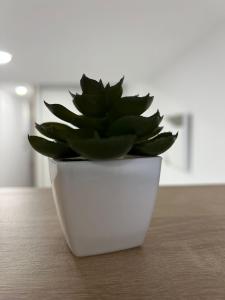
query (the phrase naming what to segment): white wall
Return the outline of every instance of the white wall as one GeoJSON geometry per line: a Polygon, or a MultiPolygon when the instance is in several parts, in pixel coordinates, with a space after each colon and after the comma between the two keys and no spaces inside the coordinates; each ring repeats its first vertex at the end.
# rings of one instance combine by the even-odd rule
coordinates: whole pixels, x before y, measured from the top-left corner
{"type": "Polygon", "coordinates": [[[169,168],[164,165],[161,178],[161,183],[225,183],[225,132],[225,48],[225,26],[222,26],[219,30],[193,46],[189,52],[177,59],[176,63],[168,68],[154,80],[151,81],[158,105],[163,112],[168,113],[190,112],[193,116],[192,167],[189,173],[184,172],[169,168]]]}
{"type": "Polygon", "coordinates": [[[12,94],[6,89],[0,87],[0,167],[0,187],[19,186],[32,186],[32,168],[31,153],[27,138],[30,126],[30,120],[29,99],[21,99],[12,94]]]}

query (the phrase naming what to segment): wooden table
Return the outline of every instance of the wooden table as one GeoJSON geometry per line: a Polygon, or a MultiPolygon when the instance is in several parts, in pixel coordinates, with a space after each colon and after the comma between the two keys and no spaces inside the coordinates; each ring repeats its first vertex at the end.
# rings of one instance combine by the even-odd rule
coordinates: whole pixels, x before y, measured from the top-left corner
{"type": "Polygon", "coordinates": [[[36,299],[41,300],[94,299],[123,299],[132,300],[171,299],[210,300],[225,299],[225,186],[210,186],[206,187],[161,187],[151,227],[143,247],[111,254],[82,258],[77,258],[72,255],[66,245],[57,219],[50,190],[46,189],[4,189],[0,191],[0,300],[36,299]]]}

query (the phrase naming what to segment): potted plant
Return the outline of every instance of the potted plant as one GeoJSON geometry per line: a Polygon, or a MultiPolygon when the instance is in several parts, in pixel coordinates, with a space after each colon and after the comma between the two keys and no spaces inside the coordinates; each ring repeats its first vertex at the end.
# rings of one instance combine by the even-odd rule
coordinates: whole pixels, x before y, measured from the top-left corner
{"type": "Polygon", "coordinates": [[[59,104],[45,104],[50,111],[58,118],[70,124],[51,122],[35,125],[38,131],[49,139],[36,136],[29,136],[29,142],[34,149],[44,155],[49,157],[50,171],[53,193],[57,211],[65,238],[72,252],[78,256],[84,256],[105,253],[139,246],[143,243],[150,221],[158,188],[161,164],[161,157],[157,156],[172,146],[177,137],[170,132],[160,133],[163,128],[159,126],[163,118],[158,111],[150,117],[141,116],[151,105],[153,97],[148,94],[143,97],[136,96],[122,97],[123,77],[116,85],[103,84],[102,80],[96,81],[83,75],[80,82],[82,94],[71,94],[75,107],[80,111],[81,115],[76,114],[59,104]]]}

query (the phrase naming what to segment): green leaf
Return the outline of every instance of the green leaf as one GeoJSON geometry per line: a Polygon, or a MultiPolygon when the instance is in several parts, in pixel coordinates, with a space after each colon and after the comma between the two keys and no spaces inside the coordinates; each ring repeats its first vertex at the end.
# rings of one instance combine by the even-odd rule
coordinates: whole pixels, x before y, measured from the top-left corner
{"type": "Polygon", "coordinates": [[[123,90],[122,86],[124,79],[124,77],[122,77],[119,82],[112,86],[108,83],[105,88],[105,94],[107,101],[109,109],[113,103],[119,100],[122,96],[123,90]]]}
{"type": "Polygon", "coordinates": [[[39,132],[47,137],[55,140],[61,142],[66,142],[69,138],[73,137],[84,138],[89,138],[93,136],[94,135],[94,131],[90,129],[75,129],[68,126],[64,124],[55,122],[47,122],[40,125],[36,123],[36,127],[39,132]]]}
{"type": "Polygon", "coordinates": [[[70,139],[69,144],[71,148],[82,156],[87,158],[91,160],[102,159],[112,159],[122,157],[128,153],[134,143],[135,137],[134,135],[127,135],[125,136],[121,136],[106,138],[97,138],[97,137],[90,139],[78,140],[80,139],[70,139]]]}
{"type": "Polygon", "coordinates": [[[149,139],[150,138],[154,137],[160,133],[162,131],[163,127],[162,127],[158,126],[160,127],[155,128],[152,132],[151,134],[147,134],[142,136],[138,138],[137,139],[135,142],[135,144],[139,144],[149,139]]]}
{"type": "Polygon", "coordinates": [[[36,129],[42,134],[49,138],[59,141],[64,142],[72,135],[76,132],[76,129],[74,129],[64,124],[55,122],[45,122],[47,123],[39,124],[35,124],[36,129]]]}
{"type": "Polygon", "coordinates": [[[45,139],[41,137],[35,136],[28,136],[28,139],[31,145],[35,150],[43,155],[56,159],[64,158],[75,157],[79,156],[77,153],[65,144],[51,141],[45,139]]]}
{"type": "Polygon", "coordinates": [[[134,134],[138,137],[136,138],[138,139],[144,136],[147,138],[151,137],[155,135],[154,132],[160,123],[163,117],[160,116],[159,112],[158,110],[155,114],[149,117],[137,116],[126,116],[116,120],[112,124],[109,129],[108,135],[110,136],[115,135],[134,134]]]}
{"type": "Polygon", "coordinates": [[[47,107],[54,115],[62,120],[67,122],[79,128],[89,128],[95,130],[100,130],[104,127],[105,119],[103,118],[94,118],[85,116],[81,116],[74,113],[69,110],[63,106],[59,104],[48,104],[46,101],[45,104],[47,107]]]}
{"type": "Polygon", "coordinates": [[[104,116],[106,112],[106,105],[104,97],[102,95],[86,94],[81,94],[83,95],[76,94],[74,97],[73,102],[76,108],[83,114],[90,117],[104,117],[104,116]]]}
{"type": "Polygon", "coordinates": [[[97,94],[104,91],[104,87],[102,82],[101,80],[97,81],[87,77],[84,73],[80,81],[81,88],[83,93],[86,94],[97,94]]]}
{"type": "Polygon", "coordinates": [[[160,134],[154,138],[144,142],[136,145],[132,148],[131,153],[132,154],[139,155],[156,156],[164,152],[170,148],[173,144],[175,141],[178,135],[178,133],[175,135],[174,135],[170,132],[166,132],[160,134]]]}
{"type": "Polygon", "coordinates": [[[152,102],[154,97],[147,94],[146,96],[142,97],[135,96],[131,97],[124,97],[119,101],[115,102],[112,110],[111,113],[112,116],[117,118],[119,117],[132,115],[130,116],[136,116],[140,115],[146,111],[150,106],[152,102]]]}

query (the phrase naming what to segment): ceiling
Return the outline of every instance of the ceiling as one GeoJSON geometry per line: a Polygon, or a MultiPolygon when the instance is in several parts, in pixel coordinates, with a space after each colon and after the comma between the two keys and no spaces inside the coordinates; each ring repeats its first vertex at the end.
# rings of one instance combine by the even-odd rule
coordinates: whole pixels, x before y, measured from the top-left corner
{"type": "Polygon", "coordinates": [[[34,83],[66,83],[77,82],[83,72],[90,76],[102,77],[109,80],[115,80],[124,74],[130,81],[143,80],[149,80],[155,76],[164,65],[172,61],[184,51],[194,45],[202,35],[206,35],[225,18],[225,0],[136,0],[57,0],[0,0],[0,50],[7,50],[13,54],[13,59],[11,63],[0,67],[0,82],[16,81],[34,83]]]}

